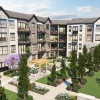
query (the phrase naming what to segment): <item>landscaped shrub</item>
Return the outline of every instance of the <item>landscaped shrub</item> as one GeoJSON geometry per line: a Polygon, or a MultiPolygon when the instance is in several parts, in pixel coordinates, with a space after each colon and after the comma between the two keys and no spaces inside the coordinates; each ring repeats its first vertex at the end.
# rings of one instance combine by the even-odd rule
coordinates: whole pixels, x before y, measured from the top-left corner
{"type": "Polygon", "coordinates": [[[66,89],[68,90],[72,90],[72,86],[69,85],[69,87],[68,85],[66,89]]]}
{"type": "Polygon", "coordinates": [[[75,96],[70,96],[70,100],[77,100],[77,97],[75,96]]]}
{"type": "Polygon", "coordinates": [[[49,90],[43,87],[37,86],[36,87],[35,83],[31,83],[33,84],[30,84],[30,89],[29,90],[33,92],[39,93],[39,94],[43,95],[49,91],[49,90]]]}
{"type": "Polygon", "coordinates": [[[48,81],[47,84],[50,85],[53,83],[50,81],[48,81]]]}
{"type": "Polygon", "coordinates": [[[56,84],[59,84],[60,83],[58,79],[56,80],[56,84]]]}
{"type": "Polygon", "coordinates": [[[55,80],[53,83],[52,81],[52,86],[55,86],[56,88],[57,84],[55,80]]]}
{"type": "Polygon", "coordinates": [[[79,90],[81,87],[81,85],[77,84],[76,86],[79,90]]]}
{"type": "Polygon", "coordinates": [[[78,92],[78,87],[74,87],[72,88],[73,92],[78,92]]]}
{"type": "Polygon", "coordinates": [[[87,80],[85,79],[83,79],[79,82],[83,85],[85,85],[87,82],[87,80]]]}
{"type": "MultiPolygon", "coordinates": [[[[26,99],[27,100],[34,100],[32,96],[29,95],[26,99]]],[[[21,99],[20,97],[17,97],[16,100],[23,100],[25,99],[21,99]]]]}
{"type": "Polygon", "coordinates": [[[62,93],[58,94],[55,98],[55,99],[60,100],[70,100],[70,98],[69,94],[65,93],[62,93]]]}
{"type": "Polygon", "coordinates": [[[57,76],[57,79],[60,79],[61,77],[62,76],[57,76]]]}
{"type": "Polygon", "coordinates": [[[11,73],[11,71],[9,70],[7,71],[6,71],[2,74],[6,75],[11,73]]]}
{"type": "Polygon", "coordinates": [[[79,83],[79,79],[77,79],[76,78],[75,83],[79,83]]]}
{"type": "Polygon", "coordinates": [[[17,73],[16,71],[12,73],[12,78],[14,76],[18,76],[18,71],[17,73]]]}
{"type": "Polygon", "coordinates": [[[96,72],[100,71],[99,70],[99,68],[95,67],[94,70],[96,72]]]}
{"type": "Polygon", "coordinates": [[[93,72],[90,72],[88,75],[92,77],[94,74],[93,72]]]}

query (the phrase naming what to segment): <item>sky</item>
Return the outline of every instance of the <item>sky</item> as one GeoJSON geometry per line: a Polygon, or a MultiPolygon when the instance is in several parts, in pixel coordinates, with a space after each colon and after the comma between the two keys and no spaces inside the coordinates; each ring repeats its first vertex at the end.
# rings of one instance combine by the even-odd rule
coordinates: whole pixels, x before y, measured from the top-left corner
{"type": "Polygon", "coordinates": [[[64,19],[80,18],[96,17],[100,17],[100,0],[0,0],[0,6],[1,6],[5,9],[18,12],[30,14],[34,14],[38,16],[45,17],[50,17],[52,19],[62,19],[66,20],[64,19]]]}

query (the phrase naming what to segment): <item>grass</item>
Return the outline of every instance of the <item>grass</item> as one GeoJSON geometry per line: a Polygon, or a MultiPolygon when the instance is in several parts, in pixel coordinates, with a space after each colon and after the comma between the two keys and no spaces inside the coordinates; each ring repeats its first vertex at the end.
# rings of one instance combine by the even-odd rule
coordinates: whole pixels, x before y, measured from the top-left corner
{"type": "Polygon", "coordinates": [[[84,93],[89,95],[95,96],[96,98],[100,98],[100,71],[99,72],[94,72],[94,76],[93,77],[86,76],[85,79],[87,79],[87,83],[85,84],[85,86],[82,87],[79,91],[79,92],[84,93]],[[99,80],[99,81],[98,80],[99,80]],[[97,82],[98,81],[98,82],[97,82]]]}
{"type": "MultiPolygon", "coordinates": [[[[48,78],[51,76],[49,75],[46,76],[36,81],[37,82],[45,84],[47,84],[48,80],[48,78]]],[[[60,69],[58,72],[57,70],[57,76],[62,75],[60,73],[60,69]]],[[[68,77],[69,78],[68,72],[66,73],[68,77]]],[[[68,65],[68,67],[69,67],[69,66],[68,65]]]]}
{"type": "Polygon", "coordinates": [[[5,76],[12,77],[12,74],[14,73],[9,73],[11,74],[8,74],[5,76]]]}
{"type": "Polygon", "coordinates": [[[5,89],[5,94],[6,92],[7,98],[9,100],[16,100],[17,96],[17,94],[9,90],[5,89]]]}

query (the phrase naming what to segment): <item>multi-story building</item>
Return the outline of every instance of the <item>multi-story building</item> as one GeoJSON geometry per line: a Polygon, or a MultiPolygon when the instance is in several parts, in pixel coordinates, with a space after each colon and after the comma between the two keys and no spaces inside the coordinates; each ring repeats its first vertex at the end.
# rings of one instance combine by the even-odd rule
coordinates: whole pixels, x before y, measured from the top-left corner
{"type": "Polygon", "coordinates": [[[46,58],[50,56],[50,29],[51,19],[50,21],[49,17],[45,18],[40,17],[33,14],[25,14],[11,11],[5,10],[1,7],[0,8],[0,68],[3,67],[4,67],[3,60],[4,62],[5,57],[7,57],[7,55],[15,53],[20,54],[26,54],[29,58],[29,60],[33,59],[42,58],[46,58]]]}
{"type": "Polygon", "coordinates": [[[70,56],[72,50],[77,50],[77,54],[81,53],[84,45],[86,45],[88,49],[88,50],[94,46],[100,43],[100,18],[78,18],[70,20],[53,20],[51,21],[49,17],[43,18],[45,17],[40,17],[33,14],[25,14],[11,11],[5,10],[1,7],[0,8],[0,68],[4,66],[3,62],[5,58],[7,55],[15,53],[20,54],[26,54],[29,58],[28,60],[36,59],[41,58],[47,58],[53,56],[53,57],[62,56],[70,56]]]}

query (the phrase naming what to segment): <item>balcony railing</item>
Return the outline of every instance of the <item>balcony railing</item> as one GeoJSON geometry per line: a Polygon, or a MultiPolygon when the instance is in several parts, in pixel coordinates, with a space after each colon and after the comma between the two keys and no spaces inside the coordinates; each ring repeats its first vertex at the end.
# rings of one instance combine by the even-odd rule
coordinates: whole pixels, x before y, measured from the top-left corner
{"type": "Polygon", "coordinates": [[[45,38],[41,38],[43,39],[38,39],[38,42],[45,42],[46,41],[45,38]]]}
{"type": "Polygon", "coordinates": [[[74,34],[78,34],[78,30],[73,30],[72,33],[74,34]]]}
{"type": "Polygon", "coordinates": [[[55,47],[51,47],[51,50],[57,50],[59,48],[55,47]]]}
{"type": "Polygon", "coordinates": [[[37,50],[40,52],[42,51],[46,51],[46,48],[44,47],[42,48],[37,50]]]}
{"type": "Polygon", "coordinates": [[[18,31],[21,32],[30,32],[30,28],[18,28],[18,31]]]}
{"type": "Polygon", "coordinates": [[[51,34],[57,34],[59,32],[57,31],[51,31],[51,34]]]}
{"type": "Polygon", "coordinates": [[[72,42],[78,42],[78,39],[72,39],[72,42]]]}
{"type": "Polygon", "coordinates": [[[67,40],[65,39],[59,39],[59,42],[65,42],[67,40]]]}
{"type": "Polygon", "coordinates": [[[19,38],[18,41],[18,43],[30,43],[30,39],[28,38],[19,38]]]}

